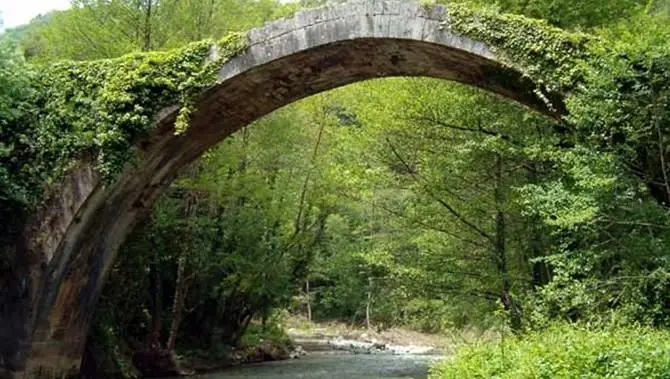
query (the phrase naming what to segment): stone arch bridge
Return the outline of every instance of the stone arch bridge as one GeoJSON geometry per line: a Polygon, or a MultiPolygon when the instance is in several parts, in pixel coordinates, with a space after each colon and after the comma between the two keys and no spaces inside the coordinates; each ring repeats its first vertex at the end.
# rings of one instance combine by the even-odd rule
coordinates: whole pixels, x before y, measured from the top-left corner
{"type": "MultiPolygon", "coordinates": [[[[564,109],[559,87],[542,84],[527,71],[527,54],[515,55],[506,50],[506,40],[499,35],[501,30],[515,30],[519,18],[502,18],[491,24],[495,33],[489,39],[477,28],[488,21],[474,14],[468,15],[471,28],[456,19],[455,7],[436,5],[426,6],[403,0],[357,0],[347,4],[303,11],[291,18],[274,22],[248,32],[246,50],[219,66],[217,82],[198,95],[188,129],[182,135],[174,132],[179,107],[168,107],[157,114],[148,135],[135,140],[137,163],[127,166],[112,183],[104,183],[94,165],[82,161],[70,172],[25,227],[19,251],[30,258],[5,287],[4,304],[0,304],[0,377],[32,377],[39,371],[59,376],[78,369],[92,314],[107,272],[114,262],[117,249],[136,223],[148,214],[154,201],[183,167],[233,132],[280,107],[307,96],[365,79],[393,76],[426,76],[455,81],[487,90],[553,117],[560,117],[564,109]]],[[[516,33],[523,34],[542,24],[528,20],[516,33]]],[[[506,38],[519,39],[525,35],[513,35],[506,38]]],[[[549,28],[555,34],[564,32],[549,28]]],[[[557,67],[562,63],[548,62],[557,67]]]]}

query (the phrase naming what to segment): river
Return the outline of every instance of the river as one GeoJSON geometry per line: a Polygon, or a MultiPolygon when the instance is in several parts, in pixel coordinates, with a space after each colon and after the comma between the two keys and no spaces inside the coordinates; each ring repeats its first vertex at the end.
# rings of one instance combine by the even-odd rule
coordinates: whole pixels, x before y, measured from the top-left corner
{"type": "Polygon", "coordinates": [[[287,379],[291,378],[318,379],[362,379],[403,378],[423,379],[427,377],[428,367],[441,357],[436,356],[414,355],[366,354],[327,353],[312,353],[299,359],[244,365],[209,374],[198,376],[198,378],[209,379],[251,379],[262,378],[287,379]]]}

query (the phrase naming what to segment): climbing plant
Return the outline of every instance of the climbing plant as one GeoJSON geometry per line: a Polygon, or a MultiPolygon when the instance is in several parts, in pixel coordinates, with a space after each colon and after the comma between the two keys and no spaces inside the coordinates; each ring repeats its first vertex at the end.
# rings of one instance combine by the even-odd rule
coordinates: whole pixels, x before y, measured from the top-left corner
{"type": "MultiPolygon", "coordinates": [[[[163,108],[177,104],[179,108],[175,124],[175,133],[183,133],[187,128],[196,98],[201,91],[215,83],[217,70],[223,62],[236,55],[245,48],[246,40],[241,33],[233,33],[218,41],[206,40],[189,44],[173,51],[130,54],[120,58],[82,62],[66,61],[39,66],[27,65],[11,46],[3,46],[0,62],[0,79],[5,93],[0,96],[0,133],[2,140],[0,147],[0,207],[5,221],[0,233],[4,246],[11,246],[13,241],[21,232],[25,214],[29,214],[40,203],[45,189],[58,184],[64,174],[80,161],[91,161],[104,180],[111,181],[134,156],[134,139],[145,134],[156,125],[155,115],[163,108]]],[[[7,251],[2,254],[3,267],[9,268],[15,265],[13,253],[7,251]]]]}
{"type": "Polygon", "coordinates": [[[34,68],[36,79],[31,81],[33,93],[30,99],[32,108],[26,110],[19,120],[9,125],[5,132],[16,154],[22,155],[22,166],[8,168],[4,158],[2,163],[9,176],[3,186],[23,182],[18,176],[27,172],[30,176],[27,185],[34,201],[41,191],[39,183],[55,183],[71,166],[76,160],[86,156],[95,158],[96,167],[105,178],[111,179],[133,155],[133,140],[149,131],[156,123],[155,116],[160,109],[176,104],[180,105],[174,131],[181,133],[187,128],[195,97],[205,88],[214,84],[217,70],[221,63],[243,50],[246,42],[241,34],[232,34],[215,43],[210,40],[193,43],[174,51],[130,54],[121,58],[81,62],[67,61],[34,68]],[[211,59],[213,46],[218,50],[216,59],[211,59]]]}
{"type": "MultiPolygon", "coordinates": [[[[35,79],[31,83],[34,93],[30,100],[32,105],[12,127],[6,128],[7,139],[14,148],[12,156],[21,156],[21,166],[8,169],[10,178],[3,180],[2,186],[23,184],[30,196],[24,203],[35,202],[39,197],[44,183],[56,183],[73,162],[85,155],[96,159],[96,167],[105,178],[110,179],[133,157],[133,140],[153,126],[155,114],[164,107],[175,104],[180,106],[175,126],[176,132],[183,132],[193,109],[195,96],[204,88],[213,84],[217,67],[224,61],[242,50],[245,44],[241,34],[233,34],[215,43],[209,40],[189,44],[182,48],[166,52],[137,53],[114,59],[78,62],[68,61],[36,67],[35,79]],[[209,59],[211,45],[217,45],[220,51],[218,59],[209,59]]],[[[589,56],[587,45],[592,39],[582,34],[564,32],[541,21],[531,20],[521,16],[502,15],[487,9],[473,10],[458,4],[451,4],[445,24],[455,31],[483,41],[494,48],[508,64],[518,69],[536,82],[540,94],[561,92],[574,86],[581,71],[579,61],[589,56]]],[[[2,166],[8,167],[9,156],[2,159],[2,166]]]]}
{"type": "Polygon", "coordinates": [[[443,25],[450,28],[455,32],[483,41],[495,51],[505,63],[517,69],[535,82],[539,95],[543,97],[548,93],[564,93],[573,88],[583,75],[583,67],[592,55],[593,45],[597,44],[597,40],[585,33],[568,32],[549,25],[546,21],[533,19],[522,16],[500,13],[488,8],[476,9],[459,4],[451,4],[448,9],[448,17],[443,21],[443,25]]]}

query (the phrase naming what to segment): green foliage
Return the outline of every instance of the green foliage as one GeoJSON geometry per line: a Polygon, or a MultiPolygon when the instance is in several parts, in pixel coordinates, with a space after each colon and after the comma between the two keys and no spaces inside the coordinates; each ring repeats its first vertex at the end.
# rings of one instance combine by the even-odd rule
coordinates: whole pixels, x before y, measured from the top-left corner
{"type": "Polygon", "coordinates": [[[620,191],[628,190],[624,177],[623,171],[614,155],[590,149],[585,146],[578,145],[571,148],[550,148],[540,145],[527,148],[524,150],[534,159],[552,162],[554,169],[560,174],[556,177],[548,176],[541,182],[522,184],[515,189],[519,197],[519,204],[524,207],[523,214],[527,216],[536,216],[549,226],[561,228],[569,230],[594,221],[600,216],[603,207],[607,207],[608,202],[620,191]]]}
{"type": "MultiPolygon", "coordinates": [[[[228,352],[230,346],[285,338],[271,314],[298,298],[293,311],[304,312],[307,304],[316,319],[339,319],[361,324],[369,310],[372,324],[401,325],[436,333],[459,327],[501,328],[498,312],[520,329],[545,328],[557,320],[666,326],[670,324],[670,263],[667,257],[670,192],[667,177],[670,100],[667,17],[637,14],[639,2],[632,0],[607,1],[611,8],[567,0],[530,1],[498,1],[500,8],[546,18],[542,21],[459,4],[450,5],[444,25],[489,45],[504,62],[530,78],[549,105],[560,107],[553,94],[566,93],[570,116],[563,120],[549,120],[481,91],[435,80],[410,78],[365,82],[300,101],[261,120],[221,143],[185,172],[158,202],[149,220],[123,246],[95,316],[95,337],[117,364],[123,364],[121,345],[145,346],[154,311],[164,331],[173,319],[180,267],[185,268],[186,298],[176,348],[228,352]],[[549,24],[589,28],[604,25],[595,37],[563,31],[549,24]],[[146,279],[157,272],[158,286],[146,279]],[[150,303],[165,302],[158,311],[150,303]]],[[[246,48],[244,39],[236,33],[218,43],[220,60],[209,60],[212,41],[195,42],[171,51],[136,53],[143,50],[164,49],[250,27],[295,9],[269,1],[77,1],[72,10],[53,14],[16,35],[29,59],[47,65],[27,66],[14,47],[5,43],[0,51],[0,197],[3,220],[36,203],[45,185],[57,184],[61,175],[82,159],[95,159],[98,170],[111,180],[133,156],[133,140],[151,131],[157,111],[168,105],[180,105],[174,132],[185,132],[198,93],[212,84],[219,64],[246,48]],[[115,57],[129,52],[125,57],[93,61],[48,63],[53,58],[83,59],[115,57]]],[[[545,332],[506,343],[504,360],[496,344],[467,349],[434,373],[448,378],[475,372],[474,377],[603,377],[610,371],[629,378],[667,368],[667,363],[653,344],[665,347],[665,333],[641,328],[587,330],[556,325],[545,332]]]]}
{"type": "Polygon", "coordinates": [[[33,93],[30,82],[34,74],[29,66],[25,64],[23,57],[19,54],[15,43],[8,39],[0,39],[0,217],[3,221],[0,226],[0,273],[12,269],[16,264],[16,257],[10,249],[15,238],[22,232],[21,227],[24,220],[24,205],[31,197],[32,188],[25,185],[25,174],[21,173],[22,166],[26,157],[21,151],[21,145],[25,143],[27,136],[23,134],[17,135],[17,127],[27,111],[31,108],[29,100],[33,93]]]}
{"type": "Polygon", "coordinates": [[[667,326],[670,320],[667,307],[668,279],[668,259],[665,247],[670,237],[667,232],[668,212],[650,201],[642,202],[634,196],[630,198],[619,197],[615,200],[620,207],[608,207],[599,212],[599,219],[555,231],[556,242],[551,253],[538,259],[553,269],[552,280],[531,296],[529,317],[536,326],[541,327],[551,319],[576,320],[585,320],[592,324],[610,323],[614,319],[618,323],[635,323],[660,327],[667,326]]]}
{"type": "Polygon", "coordinates": [[[158,271],[160,279],[159,297],[163,302],[159,317],[163,331],[172,322],[177,282],[176,267],[183,261],[187,288],[183,316],[177,341],[177,350],[210,350],[219,359],[234,347],[263,337],[254,324],[267,317],[265,333],[286,345],[278,332],[275,319],[269,317],[275,308],[286,304],[290,296],[295,256],[300,255],[293,247],[297,241],[310,241],[311,231],[295,234],[292,228],[294,213],[286,210],[294,208],[300,186],[293,178],[296,169],[302,167],[300,162],[307,154],[309,143],[304,144],[305,150],[286,148],[302,138],[309,140],[300,130],[289,128],[290,120],[300,116],[296,112],[278,113],[257,124],[253,129],[229,138],[220,146],[208,152],[201,162],[188,170],[157,203],[148,222],[136,230],[120,250],[119,259],[109,278],[111,284],[105,287],[95,320],[96,325],[117,325],[120,340],[136,346],[151,334],[153,307],[146,294],[156,291],[147,280],[148,272],[158,271]],[[127,290],[121,294],[116,290],[120,284],[127,290]],[[250,324],[253,330],[244,334],[250,324]]]}
{"type": "Polygon", "coordinates": [[[235,32],[245,32],[250,28],[262,25],[267,20],[289,15],[296,8],[295,4],[281,4],[273,0],[179,0],[146,0],[142,1],[128,0],[105,1],[101,0],[74,0],[70,9],[63,11],[56,11],[37,18],[27,25],[10,31],[19,41],[28,59],[33,62],[49,62],[60,59],[83,60],[114,58],[125,54],[143,51],[168,50],[208,38],[217,40],[235,32]]]}
{"type": "MultiPolygon", "coordinates": [[[[25,104],[23,104],[31,94],[30,82],[31,76],[31,72],[30,67],[26,65],[23,56],[19,53],[17,44],[10,39],[1,39],[0,44],[0,85],[2,89],[0,93],[0,124],[3,128],[1,131],[6,134],[5,128],[21,116],[21,111],[25,104]]],[[[11,148],[3,143],[2,148],[3,152],[11,148]]]]}
{"type": "Polygon", "coordinates": [[[47,63],[57,59],[90,60],[118,57],[128,53],[140,51],[138,44],[143,24],[137,21],[142,18],[141,9],[128,6],[120,1],[100,3],[95,8],[90,5],[96,1],[72,1],[71,8],[65,11],[55,11],[50,13],[45,17],[38,18],[22,28],[19,39],[28,59],[33,62],[47,63]]]}
{"type": "Polygon", "coordinates": [[[245,48],[243,38],[236,34],[225,38],[215,45],[219,48],[219,59],[209,60],[212,41],[204,41],[191,44],[174,52],[137,54],[113,60],[77,63],[69,62],[51,65],[39,74],[44,94],[35,101],[42,104],[35,132],[40,140],[49,140],[52,144],[39,146],[42,160],[58,163],[57,173],[68,165],[70,160],[85,151],[99,151],[98,160],[100,173],[109,177],[118,172],[131,155],[133,140],[153,126],[153,119],[159,110],[170,105],[177,104],[181,106],[174,129],[180,134],[187,127],[194,96],[214,82],[219,65],[245,48]]]}
{"type": "Polygon", "coordinates": [[[542,21],[509,14],[503,14],[487,9],[474,9],[454,3],[449,9],[449,19],[444,23],[458,32],[484,42],[501,55],[509,65],[518,69],[523,73],[533,79],[540,91],[555,92],[564,92],[572,88],[581,78],[581,62],[589,58],[591,48],[592,38],[584,34],[567,32],[553,27],[542,21]]]}
{"type": "MultiPolygon", "coordinates": [[[[601,49],[586,73],[585,82],[568,100],[571,121],[592,145],[614,152],[628,163],[637,175],[651,182],[666,182],[663,172],[667,155],[668,133],[670,125],[669,111],[670,103],[670,44],[668,44],[667,17],[640,16],[631,26],[622,26],[608,33],[615,42],[606,49],[601,49]]],[[[667,200],[669,195],[663,184],[653,184],[649,186],[655,197],[667,200]]]]}
{"type": "Polygon", "coordinates": [[[449,358],[432,369],[430,378],[441,378],[564,378],[668,378],[670,370],[670,359],[667,352],[670,347],[668,332],[645,328],[633,327],[602,329],[590,329],[574,325],[560,324],[527,336],[462,348],[453,358],[449,358]]]}
{"type": "Polygon", "coordinates": [[[0,157],[2,164],[2,192],[15,194],[14,199],[22,201],[25,207],[33,206],[47,184],[57,183],[59,179],[77,160],[95,157],[98,170],[109,180],[133,157],[133,140],[146,133],[155,123],[154,118],[158,111],[170,105],[179,104],[181,108],[175,128],[180,133],[187,125],[194,96],[214,82],[217,69],[221,63],[244,49],[245,41],[240,35],[234,34],[217,42],[220,57],[216,60],[209,59],[212,41],[197,42],[173,51],[129,55],[118,59],[83,62],[61,62],[36,68],[30,87],[25,80],[19,84],[31,94],[30,105],[12,108],[23,110],[20,119],[10,113],[11,118],[5,118],[2,131],[6,138],[2,144],[5,154],[0,157]]]}
{"type": "Polygon", "coordinates": [[[288,347],[293,347],[293,342],[291,339],[277,322],[279,320],[270,319],[266,325],[253,324],[249,326],[241,342],[241,346],[248,346],[259,345],[267,341],[272,343],[276,343],[288,347]]]}
{"type": "MultiPolygon", "coordinates": [[[[135,379],[141,376],[134,367],[130,357],[132,352],[125,342],[120,337],[117,325],[111,324],[98,320],[89,332],[89,341],[96,341],[94,345],[89,345],[87,353],[90,361],[86,363],[90,366],[83,369],[88,370],[96,375],[103,373],[105,378],[112,379],[135,379]],[[94,364],[96,367],[89,367],[94,364]]],[[[106,321],[113,320],[112,317],[106,321]]]]}
{"type": "MultiPolygon", "coordinates": [[[[592,0],[588,1],[574,0],[531,1],[521,0],[497,0],[493,2],[485,0],[466,1],[482,6],[489,6],[494,5],[507,13],[521,14],[530,17],[544,20],[558,27],[576,28],[580,29],[598,27],[610,24],[632,16],[641,11],[649,3],[654,3],[644,0],[592,0]]],[[[660,3],[655,6],[660,7],[660,3]]]]}
{"type": "Polygon", "coordinates": [[[667,266],[668,221],[667,150],[669,89],[668,71],[667,17],[642,15],[601,33],[611,41],[607,49],[600,49],[585,72],[584,81],[568,99],[569,121],[578,131],[583,144],[592,148],[577,147],[572,154],[566,154],[564,149],[556,151],[560,169],[567,174],[561,178],[547,180],[542,184],[526,185],[521,188],[527,212],[535,213],[552,226],[553,243],[545,257],[538,259],[552,268],[552,281],[533,295],[530,305],[541,325],[554,318],[574,320],[585,319],[592,323],[610,322],[613,311],[619,323],[636,322],[648,325],[665,326],[668,321],[667,299],[667,266]],[[646,186],[634,180],[641,177],[646,186]]]}

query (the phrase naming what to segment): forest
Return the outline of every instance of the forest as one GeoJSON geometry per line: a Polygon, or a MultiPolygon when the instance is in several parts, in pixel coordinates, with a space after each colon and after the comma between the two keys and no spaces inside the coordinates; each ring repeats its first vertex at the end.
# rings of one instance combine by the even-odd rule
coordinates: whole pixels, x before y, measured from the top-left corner
{"type": "MultiPolygon", "coordinates": [[[[386,78],[360,82],[303,99],[278,110],[227,138],[182,172],[121,247],[97,305],[82,364],[83,377],[129,378],[161,371],[162,361],[230,362],[246,354],[281,357],[294,348],[285,331],[288,318],[313,323],[337,322],[362,329],[381,330],[395,327],[452,338],[466,332],[487,337],[456,344],[448,357],[430,369],[430,378],[669,378],[670,370],[670,60],[670,2],[662,0],[450,0],[483,12],[520,15],[602,41],[591,64],[569,68],[583,78],[566,102],[567,116],[557,120],[480,89],[448,81],[418,77],[386,78]]],[[[138,52],[165,51],[208,38],[218,39],[327,2],[323,0],[72,0],[71,9],[47,13],[0,35],[0,216],[7,221],[47,183],[22,164],[19,150],[31,143],[20,122],[31,110],[35,69],[63,61],[104,60],[138,52]]],[[[0,260],[0,270],[12,265],[9,258],[0,260]]]]}

